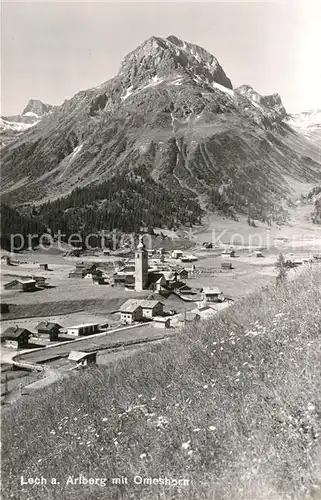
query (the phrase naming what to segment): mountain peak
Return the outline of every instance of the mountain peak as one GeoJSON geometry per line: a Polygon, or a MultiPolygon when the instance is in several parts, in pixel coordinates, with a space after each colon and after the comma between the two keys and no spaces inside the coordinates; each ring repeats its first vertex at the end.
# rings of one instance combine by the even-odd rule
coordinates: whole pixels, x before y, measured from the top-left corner
{"type": "Polygon", "coordinates": [[[163,79],[183,74],[193,79],[200,79],[210,84],[217,83],[222,85],[227,88],[232,89],[232,85],[230,80],[227,76],[216,58],[211,54],[201,47],[182,40],[174,35],[171,35],[166,38],[152,36],[131,52],[123,59],[119,74],[127,76],[126,83],[130,86],[134,87],[146,80],[157,77],[163,79]]]}
{"type": "Polygon", "coordinates": [[[34,99],[30,99],[27,104],[27,105],[24,109],[22,115],[26,115],[28,116],[35,115],[38,117],[42,117],[43,115],[48,113],[53,107],[52,105],[46,104],[44,103],[40,100],[34,99]]]}
{"type": "Polygon", "coordinates": [[[256,107],[260,107],[269,114],[274,114],[276,118],[277,116],[282,119],[288,116],[288,115],[284,106],[281,98],[278,93],[274,93],[269,95],[263,96],[256,91],[254,89],[252,86],[245,84],[237,88],[236,92],[248,98],[256,107]]]}

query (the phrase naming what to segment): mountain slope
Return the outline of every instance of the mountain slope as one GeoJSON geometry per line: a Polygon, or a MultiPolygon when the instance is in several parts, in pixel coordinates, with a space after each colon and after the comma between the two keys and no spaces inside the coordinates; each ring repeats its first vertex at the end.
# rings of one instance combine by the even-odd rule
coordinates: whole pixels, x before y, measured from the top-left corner
{"type": "Polygon", "coordinates": [[[224,207],[225,211],[255,211],[255,217],[262,218],[278,209],[280,201],[291,194],[291,188],[286,179],[291,178],[308,182],[319,182],[321,175],[317,149],[302,136],[297,134],[284,120],[286,113],[279,96],[265,96],[255,103],[243,87],[233,90],[231,82],[216,59],[202,48],[171,36],[167,38],[152,37],[123,59],[118,76],[95,88],[80,92],[60,106],[55,108],[34,127],[3,149],[3,190],[11,202],[19,203],[35,200],[48,200],[71,192],[73,188],[101,182],[119,176],[129,175],[138,166],[143,166],[146,174],[173,194],[179,193],[199,201],[206,208],[224,207]]]}

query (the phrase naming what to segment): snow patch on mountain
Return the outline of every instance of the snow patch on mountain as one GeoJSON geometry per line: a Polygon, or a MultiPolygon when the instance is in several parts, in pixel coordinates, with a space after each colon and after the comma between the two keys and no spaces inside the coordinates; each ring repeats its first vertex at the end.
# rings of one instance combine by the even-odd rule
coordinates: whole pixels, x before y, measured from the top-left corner
{"type": "Polygon", "coordinates": [[[288,121],[289,125],[295,128],[305,129],[310,128],[315,129],[321,126],[321,110],[316,110],[314,111],[309,111],[290,115],[290,117],[288,121]]]}
{"type": "Polygon", "coordinates": [[[212,86],[217,89],[227,94],[234,99],[235,95],[235,94],[234,90],[232,90],[218,83],[214,82],[213,82],[212,86]]]}
{"type": "Polygon", "coordinates": [[[164,79],[157,77],[159,76],[154,76],[147,84],[143,86],[140,90],[143,90],[150,87],[156,86],[164,82],[164,79]]]}
{"type": "Polygon", "coordinates": [[[78,146],[74,148],[74,149],[70,154],[70,155],[65,158],[64,159],[60,166],[64,166],[64,169],[60,176],[60,178],[64,177],[70,167],[78,154],[80,153],[83,147],[83,144],[79,144],[78,146]]]}
{"type": "Polygon", "coordinates": [[[31,123],[13,122],[5,120],[1,118],[0,119],[0,131],[1,133],[8,132],[23,132],[28,129],[34,126],[35,124],[36,123],[31,123]]]}
{"type": "Polygon", "coordinates": [[[133,94],[133,87],[132,85],[125,90],[125,93],[122,97],[121,95],[121,100],[125,100],[126,99],[133,94]]]}
{"type": "Polygon", "coordinates": [[[303,135],[312,142],[321,148],[321,110],[312,110],[314,111],[309,111],[290,115],[287,122],[289,126],[299,133],[303,135]]]}
{"type": "Polygon", "coordinates": [[[26,116],[33,117],[37,119],[41,118],[35,113],[30,111],[29,111],[25,113],[24,112],[22,116],[26,116]]]}

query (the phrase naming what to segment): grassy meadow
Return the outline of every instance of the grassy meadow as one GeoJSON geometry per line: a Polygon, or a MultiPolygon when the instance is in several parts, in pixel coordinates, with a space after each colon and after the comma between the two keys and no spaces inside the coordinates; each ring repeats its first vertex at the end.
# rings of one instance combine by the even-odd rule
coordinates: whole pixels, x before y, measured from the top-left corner
{"type": "Polygon", "coordinates": [[[121,361],[116,365],[85,370],[5,409],[2,424],[2,492],[4,500],[64,500],[136,499],[143,500],[300,500],[320,497],[321,450],[321,266],[315,266],[294,280],[279,286],[269,286],[242,300],[208,321],[187,328],[170,342],[121,361]],[[21,485],[21,477],[28,478],[44,477],[48,482],[43,485],[21,485]],[[70,484],[70,476],[77,479],[81,473],[86,478],[97,478],[96,484],[70,484]],[[113,484],[113,478],[127,477],[127,484],[113,484]],[[150,477],[160,484],[135,484],[150,477]],[[50,478],[56,478],[58,484],[50,484],[50,478]],[[175,484],[179,479],[186,479],[184,484],[175,484]]]}

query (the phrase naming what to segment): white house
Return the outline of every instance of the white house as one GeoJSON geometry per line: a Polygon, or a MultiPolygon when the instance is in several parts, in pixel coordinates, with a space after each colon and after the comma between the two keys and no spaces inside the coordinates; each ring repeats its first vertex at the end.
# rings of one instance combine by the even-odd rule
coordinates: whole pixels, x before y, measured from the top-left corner
{"type": "Polygon", "coordinates": [[[96,364],[96,360],[97,354],[96,352],[89,352],[75,351],[71,351],[68,357],[68,360],[73,362],[77,364],[77,366],[86,366],[89,364],[96,364]]]}
{"type": "Polygon", "coordinates": [[[182,257],[183,255],[183,251],[179,250],[173,250],[171,254],[171,257],[174,259],[178,259],[182,257]]]}
{"type": "Polygon", "coordinates": [[[143,315],[143,311],[141,306],[138,300],[130,299],[129,299],[121,306],[120,311],[120,318],[122,323],[125,324],[131,324],[142,319],[143,315]]]}
{"type": "Polygon", "coordinates": [[[99,323],[87,323],[89,324],[84,324],[72,326],[67,328],[67,332],[69,335],[82,336],[90,335],[96,333],[98,333],[99,329],[99,323]]]}
{"type": "Polygon", "coordinates": [[[203,288],[203,300],[206,302],[222,302],[224,299],[223,293],[216,287],[206,287],[208,288],[203,288]]]}
{"type": "Polygon", "coordinates": [[[163,329],[167,329],[170,328],[170,319],[169,317],[159,316],[155,316],[153,319],[153,320],[155,327],[163,329]]]}

